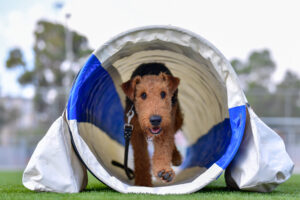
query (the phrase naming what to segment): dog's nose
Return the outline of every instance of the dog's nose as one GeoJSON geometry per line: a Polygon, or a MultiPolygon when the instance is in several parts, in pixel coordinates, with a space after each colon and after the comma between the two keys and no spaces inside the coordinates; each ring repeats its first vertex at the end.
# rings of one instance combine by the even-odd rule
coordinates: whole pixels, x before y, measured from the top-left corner
{"type": "Polygon", "coordinates": [[[157,115],[153,115],[150,117],[150,121],[153,126],[157,126],[160,125],[162,118],[161,120],[161,116],[157,115]]]}

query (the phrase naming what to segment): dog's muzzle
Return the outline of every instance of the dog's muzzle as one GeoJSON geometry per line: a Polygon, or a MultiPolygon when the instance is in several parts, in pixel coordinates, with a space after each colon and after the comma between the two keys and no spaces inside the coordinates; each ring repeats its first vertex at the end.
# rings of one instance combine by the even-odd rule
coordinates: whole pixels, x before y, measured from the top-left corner
{"type": "Polygon", "coordinates": [[[153,127],[150,128],[150,132],[155,135],[159,134],[161,131],[162,130],[160,126],[159,126],[162,120],[161,116],[157,115],[152,115],[149,120],[153,127]]]}

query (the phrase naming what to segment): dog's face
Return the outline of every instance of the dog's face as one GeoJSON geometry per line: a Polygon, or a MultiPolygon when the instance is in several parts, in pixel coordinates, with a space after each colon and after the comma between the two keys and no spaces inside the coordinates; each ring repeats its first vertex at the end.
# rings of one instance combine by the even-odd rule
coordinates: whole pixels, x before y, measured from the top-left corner
{"type": "Polygon", "coordinates": [[[126,82],[122,84],[122,88],[124,92],[129,99],[134,102],[135,109],[137,113],[139,123],[141,127],[147,135],[151,137],[154,135],[162,134],[165,130],[173,126],[173,115],[176,113],[172,113],[172,97],[177,88],[181,79],[168,75],[164,73],[159,74],[161,75],[146,75],[142,77],[138,76],[133,79],[126,82]]]}

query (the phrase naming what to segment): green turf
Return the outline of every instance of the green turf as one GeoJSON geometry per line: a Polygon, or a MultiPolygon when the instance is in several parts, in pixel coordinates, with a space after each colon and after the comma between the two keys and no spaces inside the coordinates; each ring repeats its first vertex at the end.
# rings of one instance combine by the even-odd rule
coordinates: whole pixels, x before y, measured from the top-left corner
{"type": "Polygon", "coordinates": [[[53,199],[57,200],[64,199],[82,199],[86,200],[93,199],[131,199],[160,199],[158,200],[167,199],[181,199],[185,200],[194,199],[240,199],[281,199],[300,199],[300,175],[294,175],[285,183],[276,188],[272,193],[257,193],[253,192],[231,191],[226,188],[223,176],[222,177],[196,193],[184,195],[168,195],[162,196],[158,195],[136,194],[123,194],[116,192],[102,184],[93,177],[89,175],[89,183],[86,190],[80,193],[76,194],[39,193],[28,190],[21,183],[22,172],[0,172],[0,200],[8,200],[12,199],[31,200],[38,199],[36,200],[53,199]]]}

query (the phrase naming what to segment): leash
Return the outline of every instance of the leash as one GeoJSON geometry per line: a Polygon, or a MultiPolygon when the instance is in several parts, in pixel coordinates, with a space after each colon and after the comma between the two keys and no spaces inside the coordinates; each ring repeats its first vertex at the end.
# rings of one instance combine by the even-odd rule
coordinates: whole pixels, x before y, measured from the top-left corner
{"type": "Polygon", "coordinates": [[[132,106],[129,111],[128,111],[126,115],[127,117],[127,123],[124,124],[124,134],[125,144],[124,161],[124,165],[121,164],[115,161],[112,161],[112,164],[116,166],[124,169],[127,176],[129,180],[132,180],[134,177],[134,171],[129,168],[128,167],[128,154],[130,141],[133,129],[133,125],[131,124],[130,123],[132,119],[134,116],[134,109],[133,111],[134,106],[132,104],[132,106]]]}

